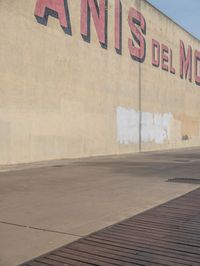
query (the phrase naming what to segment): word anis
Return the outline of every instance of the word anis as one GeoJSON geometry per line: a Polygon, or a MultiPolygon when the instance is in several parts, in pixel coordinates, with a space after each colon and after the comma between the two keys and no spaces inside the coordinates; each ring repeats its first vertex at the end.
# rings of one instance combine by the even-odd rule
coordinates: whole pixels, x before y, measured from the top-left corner
{"type": "MultiPolygon", "coordinates": [[[[90,42],[90,22],[92,18],[99,42],[103,48],[107,48],[107,38],[108,0],[80,0],[80,17],[81,15],[80,33],[85,41],[90,42]]],[[[146,40],[147,28],[146,21],[141,12],[130,6],[127,19],[127,25],[130,29],[130,37],[127,42],[128,49],[131,57],[142,64],[146,58],[146,40]]],[[[63,30],[68,34],[72,35],[69,9],[67,0],[37,0],[35,10],[35,16],[38,22],[44,25],[47,25],[49,15],[57,17],[63,30]]],[[[193,51],[190,45],[187,50],[182,40],[180,43],[180,62],[179,73],[181,79],[187,79],[191,82],[194,80],[197,85],[200,85],[200,51],[195,50],[193,51]]],[[[173,64],[173,53],[172,49],[156,40],[152,38],[152,45],[151,60],[152,66],[160,68],[165,71],[175,74],[176,70],[173,64]]],[[[114,47],[117,53],[121,55],[122,49],[122,5],[120,0],[114,0],[114,47]]]]}

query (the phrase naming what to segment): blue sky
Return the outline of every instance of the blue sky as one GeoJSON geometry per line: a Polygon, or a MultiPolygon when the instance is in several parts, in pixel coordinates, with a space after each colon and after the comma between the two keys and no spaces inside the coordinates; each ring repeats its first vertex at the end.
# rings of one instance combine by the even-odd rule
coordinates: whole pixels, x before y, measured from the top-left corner
{"type": "Polygon", "coordinates": [[[146,0],[149,2],[175,21],[176,22],[196,37],[200,40],[200,0],[146,0]]]}

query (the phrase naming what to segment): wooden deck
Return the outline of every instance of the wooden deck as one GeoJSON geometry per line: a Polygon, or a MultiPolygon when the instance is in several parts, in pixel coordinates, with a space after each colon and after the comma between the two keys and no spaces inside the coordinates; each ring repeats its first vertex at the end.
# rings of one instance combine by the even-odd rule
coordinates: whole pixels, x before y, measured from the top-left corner
{"type": "Polygon", "coordinates": [[[77,241],[67,245],[35,259],[22,265],[25,266],[44,266],[51,265],[58,266],[71,265],[75,266],[94,265],[104,266],[113,265],[131,265],[154,266],[162,265],[169,266],[189,265],[196,266],[200,266],[200,188],[177,199],[171,201],[126,220],[99,231],[77,241]]]}

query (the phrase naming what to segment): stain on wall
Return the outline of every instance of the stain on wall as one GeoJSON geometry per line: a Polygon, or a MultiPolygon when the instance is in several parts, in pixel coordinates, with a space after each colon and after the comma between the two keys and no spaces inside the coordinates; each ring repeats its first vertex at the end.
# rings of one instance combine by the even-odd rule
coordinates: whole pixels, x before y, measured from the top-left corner
{"type": "Polygon", "coordinates": [[[200,42],[182,29],[176,24],[146,2],[142,0],[117,0],[113,1],[99,0],[82,1],[66,0],[55,1],[49,0],[14,0],[10,1],[0,1],[0,36],[0,164],[28,163],[38,161],[103,155],[120,154],[194,146],[200,146],[200,87],[196,84],[200,78],[200,47],[200,42]],[[190,70],[192,66],[192,83],[190,70]],[[183,78],[179,77],[182,72],[183,78]]]}
{"type": "Polygon", "coordinates": [[[170,130],[172,125],[172,121],[174,120],[172,113],[168,113],[160,114],[162,113],[140,112],[135,110],[131,108],[118,107],[116,113],[117,111],[117,139],[119,143],[127,145],[130,143],[139,143],[140,139],[143,143],[154,142],[157,144],[163,144],[165,141],[170,140],[170,130]]]}

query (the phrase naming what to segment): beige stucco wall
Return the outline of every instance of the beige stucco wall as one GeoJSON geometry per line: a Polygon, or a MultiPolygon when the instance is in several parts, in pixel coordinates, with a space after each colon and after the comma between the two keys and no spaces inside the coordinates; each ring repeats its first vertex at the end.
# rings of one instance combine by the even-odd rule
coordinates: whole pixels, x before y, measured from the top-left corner
{"type": "Polygon", "coordinates": [[[123,45],[122,56],[116,53],[114,48],[114,0],[108,0],[108,49],[103,49],[99,44],[93,22],[91,24],[91,43],[84,42],[80,34],[80,0],[68,0],[72,29],[72,36],[65,34],[56,19],[50,16],[47,27],[39,24],[34,17],[34,11],[36,0],[7,0],[0,2],[0,117],[0,164],[20,163],[63,158],[72,158],[97,155],[132,153],[142,150],[153,150],[200,145],[200,87],[188,81],[181,80],[179,76],[179,42],[181,38],[188,45],[200,50],[200,43],[155,9],[144,1],[122,0],[123,14],[123,45]],[[170,121],[168,127],[168,137],[161,143],[154,140],[148,141],[142,141],[142,145],[130,138],[127,142],[119,141],[119,126],[124,132],[123,123],[118,125],[118,110],[139,111],[141,106],[141,112],[161,115],[170,114],[170,121]],[[147,25],[147,56],[145,62],[141,64],[133,60],[130,56],[128,48],[128,38],[132,37],[127,21],[128,11],[131,6],[141,11],[145,17],[147,25]],[[174,63],[177,69],[176,76],[151,66],[151,41],[152,37],[168,45],[173,49],[174,63]],[[190,140],[182,139],[186,134],[190,140]]]}

